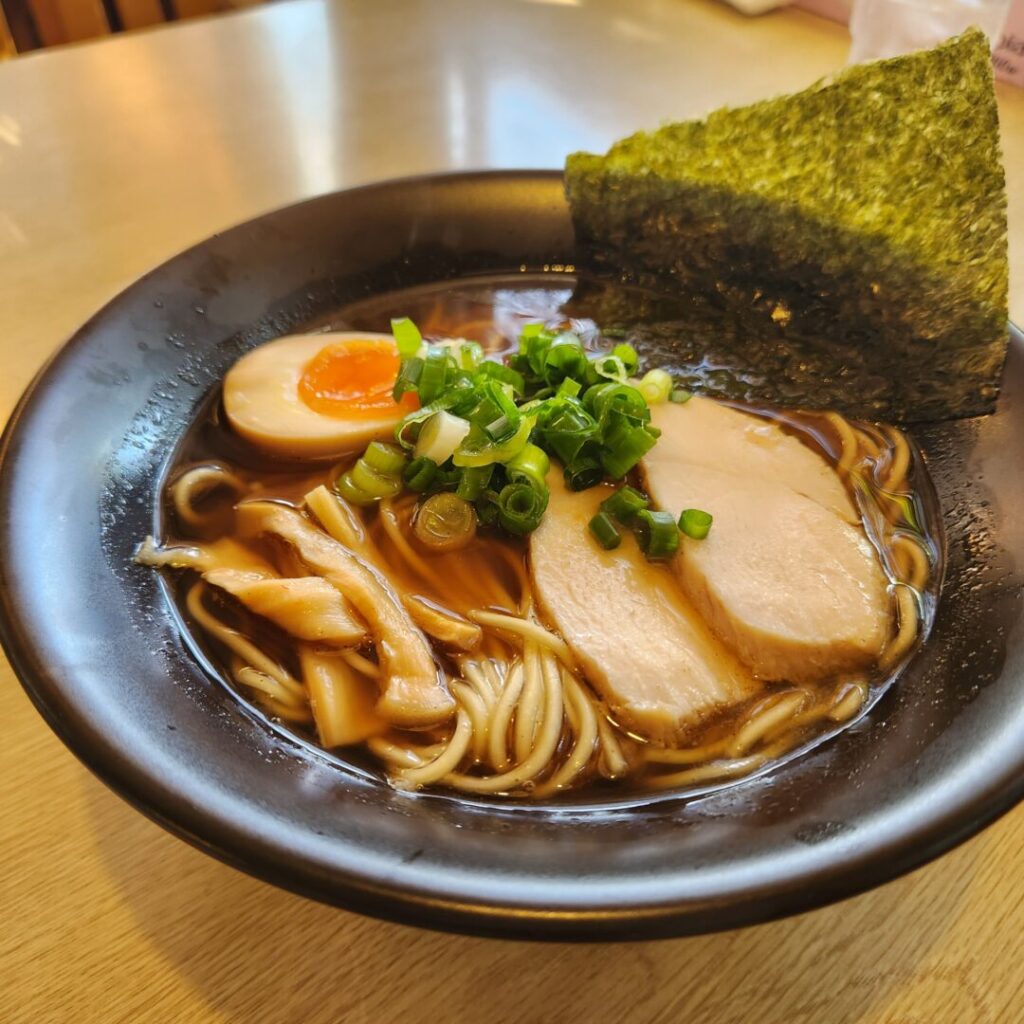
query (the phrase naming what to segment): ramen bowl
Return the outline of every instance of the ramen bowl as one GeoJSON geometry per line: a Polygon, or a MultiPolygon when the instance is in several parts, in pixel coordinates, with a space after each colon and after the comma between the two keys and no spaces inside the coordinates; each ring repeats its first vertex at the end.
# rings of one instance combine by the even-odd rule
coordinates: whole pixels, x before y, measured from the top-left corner
{"type": "Polygon", "coordinates": [[[758,776],[690,797],[600,793],[529,802],[399,791],[266,718],[228,686],[186,626],[169,582],[132,562],[139,539],[162,531],[166,477],[215,400],[225,371],[243,353],[264,340],[401,307],[406,296],[480,285],[573,291],[573,235],[559,173],[504,172],[411,179],[324,196],[241,225],[177,257],[133,285],[85,325],[39,374],[12,417],[4,437],[0,475],[0,618],[5,651],[30,696],[55,733],[104,781],[154,820],[213,855],[272,883],[338,906],[414,924],[491,935],[584,940],[658,937],[731,928],[820,905],[884,882],[944,852],[1010,808],[1024,791],[1024,647],[1020,633],[1024,532],[1011,512],[1024,498],[1024,337],[1013,329],[998,411],[990,417],[913,426],[937,492],[946,547],[946,574],[931,635],[893,687],[857,722],[826,742],[758,776]]]}

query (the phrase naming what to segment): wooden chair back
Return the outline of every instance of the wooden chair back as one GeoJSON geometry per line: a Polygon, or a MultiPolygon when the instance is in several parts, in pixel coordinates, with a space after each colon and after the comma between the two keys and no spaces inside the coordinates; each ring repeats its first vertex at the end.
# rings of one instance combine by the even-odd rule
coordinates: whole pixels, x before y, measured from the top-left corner
{"type": "Polygon", "coordinates": [[[164,22],[227,11],[254,4],[262,0],[0,0],[0,58],[31,49],[96,38],[112,33],[160,24],[164,22]]]}

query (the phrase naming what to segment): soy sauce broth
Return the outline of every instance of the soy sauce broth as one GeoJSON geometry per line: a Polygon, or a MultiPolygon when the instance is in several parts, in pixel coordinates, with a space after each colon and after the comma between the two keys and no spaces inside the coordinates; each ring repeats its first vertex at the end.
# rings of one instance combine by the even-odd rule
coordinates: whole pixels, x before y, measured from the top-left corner
{"type": "MultiPolygon", "coordinates": [[[[415,320],[425,337],[460,337],[479,342],[490,356],[499,357],[512,351],[523,323],[540,320],[552,328],[574,330],[590,350],[601,351],[630,336],[629,324],[604,331],[590,314],[608,306],[600,285],[589,282],[582,299],[566,276],[521,275],[511,278],[470,279],[456,285],[429,286],[360,301],[307,325],[311,333],[341,330],[388,332],[390,317],[407,316],[415,320]]],[[[871,542],[880,547],[877,523],[899,519],[897,529],[915,539],[927,556],[928,574],[917,594],[921,617],[919,633],[908,658],[926,639],[932,625],[942,574],[943,550],[937,503],[918,450],[911,441],[906,490],[887,492],[882,479],[870,479],[866,489],[851,490],[871,542]]],[[[238,438],[225,423],[218,396],[213,396],[206,412],[182,441],[170,476],[197,463],[218,462],[229,466],[246,481],[258,481],[265,496],[295,502],[327,475],[342,471],[353,459],[334,465],[271,460],[238,438]]],[[[650,765],[626,781],[590,780],[584,788],[549,798],[559,802],[607,804],[702,793],[737,783],[732,779],[693,786],[667,794],[650,788],[650,765]]],[[[842,454],[842,436],[827,414],[778,410],[770,406],[729,402],[737,407],[780,423],[782,428],[835,464],[842,454]]],[[[483,532],[472,548],[458,555],[471,572],[504,571],[493,556],[493,545],[504,545],[516,558],[525,559],[524,543],[483,532]]],[[[704,721],[689,739],[706,743],[729,734],[758,701],[786,687],[772,683],[749,701],[704,721]]],[[[670,299],[615,287],[614,303],[619,309],[625,304],[672,319],[676,312],[670,299]]],[[[772,769],[852,724],[849,720],[836,726],[810,726],[785,753],[753,775],[772,769]]],[[[274,651],[287,660],[287,637],[238,607],[234,611],[239,629],[260,631],[274,651]]],[[[381,779],[381,768],[364,748],[346,748],[327,755],[352,770],[381,779]]],[[[878,672],[868,680],[868,696],[855,719],[869,710],[899,675],[906,663],[905,657],[889,673],[878,672]]],[[[196,632],[192,639],[223,669],[223,652],[196,632]]],[[[305,742],[316,744],[313,730],[274,723],[305,742]]],[[[164,537],[179,537],[172,510],[164,507],[164,537]]],[[[891,581],[899,567],[883,555],[881,562],[891,581]]],[[[446,596],[420,586],[421,596],[441,602],[446,596]]],[[[887,434],[872,424],[863,427],[884,444],[887,434]]],[[[257,716],[265,716],[244,694],[239,694],[257,716]]],[[[187,582],[180,579],[175,590],[180,601],[187,582]]],[[[373,530],[375,511],[364,517],[373,530]]]]}

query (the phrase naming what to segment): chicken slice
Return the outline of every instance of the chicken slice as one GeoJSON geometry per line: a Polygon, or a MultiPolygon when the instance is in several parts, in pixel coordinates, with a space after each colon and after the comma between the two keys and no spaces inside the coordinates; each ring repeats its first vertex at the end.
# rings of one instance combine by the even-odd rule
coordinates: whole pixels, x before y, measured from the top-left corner
{"type": "MultiPolygon", "coordinates": [[[[861,529],[827,507],[778,480],[751,474],[741,464],[737,470],[723,451],[718,469],[679,460],[674,430],[666,430],[642,464],[645,485],[655,505],[677,514],[685,508],[699,508],[713,515],[712,529],[704,541],[683,537],[673,564],[685,593],[713,630],[759,678],[799,683],[819,681],[849,671],[865,669],[877,660],[889,634],[890,616],[887,582],[875,551],[861,529]]],[[[714,452],[717,436],[705,436],[704,446],[714,452]]]]}
{"type": "Polygon", "coordinates": [[[647,562],[630,536],[614,551],[601,550],[586,527],[608,490],[601,487],[578,493],[567,491],[557,474],[550,474],[551,494],[545,517],[530,539],[530,570],[536,597],[548,619],[569,646],[586,675],[620,723],[639,734],[670,744],[679,734],[717,710],[744,699],[759,686],[713,635],[684,597],[668,569],[647,562]]]}
{"type": "Polygon", "coordinates": [[[367,627],[352,615],[343,596],[329,583],[319,577],[283,578],[268,577],[260,572],[218,568],[204,574],[204,578],[212,585],[228,592],[254,613],[267,618],[292,636],[302,640],[345,646],[359,646],[367,637],[367,627]]]}
{"type": "Polygon", "coordinates": [[[823,457],[793,436],[784,432],[777,423],[739,410],[710,399],[694,396],[684,404],[666,403],[652,407],[652,422],[667,438],[653,449],[664,472],[686,473],[691,466],[726,470],[738,476],[777,482],[831,510],[851,524],[859,523],[859,518],[849,495],[840,478],[823,457]]]}
{"type": "Polygon", "coordinates": [[[382,692],[377,705],[377,713],[391,724],[403,727],[422,727],[446,721],[455,711],[455,702],[443,684],[426,640],[409,616],[395,592],[383,577],[347,548],[322,532],[294,508],[266,501],[242,502],[237,509],[237,521],[240,529],[255,533],[271,533],[288,542],[306,565],[338,590],[365,621],[373,638],[380,666],[382,692]]]}

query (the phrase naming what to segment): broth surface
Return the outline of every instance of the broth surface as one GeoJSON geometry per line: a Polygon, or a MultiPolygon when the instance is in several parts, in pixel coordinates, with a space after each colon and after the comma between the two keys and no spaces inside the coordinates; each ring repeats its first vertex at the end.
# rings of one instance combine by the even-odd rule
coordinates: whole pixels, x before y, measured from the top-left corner
{"type": "MultiPolygon", "coordinates": [[[[711,716],[680,738],[677,749],[659,750],[619,725],[591,690],[585,696],[599,714],[599,751],[567,789],[585,788],[587,798],[638,798],[657,791],[690,796],[767,769],[837,732],[865,713],[895,679],[931,628],[942,574],[942,548],[938,512],[925,468],[915,445],[894,427],[845,420],[833,413],[800,412],[730,403],[749,413],[774,421],[837,468],[846,484],[890,584],[897,619],[913,604],[917,626],[896,658],[860,678],[832,679],[811,688],[771,682],[745,702],[711,716]],[[753,735],[766,715],[779,719],[751,749],[727,758],[722,752],[745,730],[753,735]],[[615,756],[625,758],[627,770],[616,770],[615,756]],[[859,465],[859,485],[848,470],[859,465]]],[[[310,331],[343,330],[387,331],[391,316],[408,316],[418,323],[425,337],[459,337],[478,341],[494,357],[513,351],[522,324],[540,319],[552,327],[570,327],[596,352],[629,337],[628,328],[613,328],[610,338],[586,312],[631,301],[629,291],[619,288],[612,304],[592,282],[575,296],[569,279],[520,277],[424,288],[363,301],[309,327],[310,331]]],[[[232,434],[217,402],[187,436],[177,454],[164,509],[164,544],[185,544],[232,536],[232,504],[240,492],[300,507],[304,496],[319,485],[333,481],[355,458],[332,464],[272,462],[232,434]],[[196,522],[186,523],[173,507],[173,486],[192,466],[220,466],[238,481],[238,489],[217,487],[195,500],[196,522]]],[[[481,608],[512,616],[530,604],[526,543],[483,529],[466,549],[442,555],[402,549],[417,496],[407,495],[360,513],[361,525],[399,591],[465,618],[481,608]]],[[[302,678],[294,643],[286,633],[221,594],[195,594],[196,574],[188,572],[175,581],[175,592],[197,640],[242,699],[307,742],[317,742],[311,721],[288,717],[285,706],[265,692],[238,685],[237,657],[195,619],[203,610],[246,637],[294,678],[302,678]]],[[[397,772],[399,753],[384,746],[448,742],[443,729],[425,737],[392,729],[383,737],[333,751],[344,765],[380,777],[397,772]]],[[[245,551],[286,576],[303,574],[290,552],[274,542],[242,540],[245,551]]],[[[501,631],[485,634],[479,660],[507,666],[525,655],[501,631]]],[[[564,798],[561,788],[546,786],[552,774],[545,771],[527,784],[473,795],[564,798]]],[[[462,660],[433,646],[434,657],[449,680],[468,677],[462,660]]],[[[573,733],[568,719],[556,746],[557,758],[572,756],[573,733]]],[[[636,306],[649,310],[666,301],[637,295],[636,306]]],[[[372,674],[372,658],[364,649],[362,670],[372,674]]]]}

